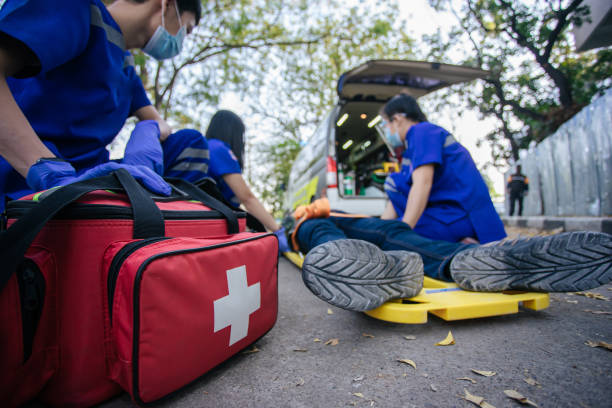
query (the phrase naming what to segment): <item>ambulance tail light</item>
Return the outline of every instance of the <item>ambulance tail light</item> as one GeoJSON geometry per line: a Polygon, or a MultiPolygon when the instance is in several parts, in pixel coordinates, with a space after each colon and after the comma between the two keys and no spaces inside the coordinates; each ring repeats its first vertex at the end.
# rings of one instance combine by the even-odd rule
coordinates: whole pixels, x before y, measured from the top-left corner
{"type": "Polygon", "coordinates": [[[332,156],[328,156],[327,159],[327,175],[326,173],[327,188],[336,188],[338,187],[337,172],[337,166],[336,162],[332,156]]]}

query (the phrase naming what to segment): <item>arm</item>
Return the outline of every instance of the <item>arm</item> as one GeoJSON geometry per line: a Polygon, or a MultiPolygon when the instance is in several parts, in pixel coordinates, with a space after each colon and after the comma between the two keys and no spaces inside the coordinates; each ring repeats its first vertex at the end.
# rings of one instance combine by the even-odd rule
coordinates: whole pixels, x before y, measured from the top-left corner
{"type": "Polygon", "coordinates": [[[407,201],[406,210],[402,219],[402,221],[406,223],[412,228],[416,225],[427,205],[433,182],[434,170],[435,169],[433,164],[427,164],[416,168],[412,174],[412,187],[407,201]]]}
{"type": "Polygon", "coordinates": [[[249,212],[259,220],[269,231],[276,231],[280,229],[280,227],[273,218],[254,195],[246,183],[241,174],[236,173],[222,175],[223,179],[246,209],[249,212]]]}
{"type": "Polygon", "coordinates": [[[8,161],[11,166],[25,178],[30,167],[41,157],[56,157],[40,140],[17,104],[7,84],[7,77],[20,70],[23,63],[19,56],[10,54],[4,49],[0,47],[0,118],[0,155],[8,161]]]}
{"type": "Polygon", "coordinates": [[[173,131],[172,129],[162,117],[153,105],[148,105],[140,108],[134,112],[135,116],[141,121],[148,120],[154,120],[158,123],[160,131],[160,141],[163,142],[173,131]]]}
{"type": "Polygon", "coordinates": [[[393,220],[397,218],[397,215],[395,210],[391,202],[389,200],[386,205],[385,209],[380,218],[384,220],[393,220]]]}

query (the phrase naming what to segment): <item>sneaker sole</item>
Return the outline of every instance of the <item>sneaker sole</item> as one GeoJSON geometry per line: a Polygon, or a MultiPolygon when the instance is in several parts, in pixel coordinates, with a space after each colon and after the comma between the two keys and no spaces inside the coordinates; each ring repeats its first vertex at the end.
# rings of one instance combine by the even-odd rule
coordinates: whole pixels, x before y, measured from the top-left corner
{"type": "Polygon", "coordinates": [[[451,274],[456,283],[463,289],[487,292],[509,290],[518,290],[552,292],[571,292],[591,289],[610,282],[612,278],[612,236],[604,233],[590,232],[570,232],[553,236],[536,237],[520,242],[507,241],[495,246],[483,246],[463,251],[456,255],[451,262],[451,274]]]}
{"type": "Polygon", "coordinates": [[[373,309],[394,298],[412,297],[419,293],[423,285],[423,263],[419,254],[405,251],[383,251],[373,244],[361,240],[343,239],[328,242],[315,247],[305,257],[302,269],[302,279],[311,292],[321,299],[335,306],[352,311],[365,311],[373,309]]]}

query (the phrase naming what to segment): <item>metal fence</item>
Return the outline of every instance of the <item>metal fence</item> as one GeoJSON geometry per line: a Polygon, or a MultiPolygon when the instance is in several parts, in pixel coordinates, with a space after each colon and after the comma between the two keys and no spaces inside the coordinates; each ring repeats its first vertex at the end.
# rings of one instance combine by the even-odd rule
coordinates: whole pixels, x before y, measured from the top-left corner
{"type": "MultiPolygon", "coordinates": [[[[523,215],[576,216],[612,216],[612,87],[605,94],[594,101],[558,129],[556,133],[528,151],[517,164],[521,164],[522,172],[529,178],[529,194],[525,197],[523,215]]],[[[509,208],[509,200],[506,196],[506,208],[509,208]]],[[[505,174],[507,179],[514,169],[505,174]]]]}

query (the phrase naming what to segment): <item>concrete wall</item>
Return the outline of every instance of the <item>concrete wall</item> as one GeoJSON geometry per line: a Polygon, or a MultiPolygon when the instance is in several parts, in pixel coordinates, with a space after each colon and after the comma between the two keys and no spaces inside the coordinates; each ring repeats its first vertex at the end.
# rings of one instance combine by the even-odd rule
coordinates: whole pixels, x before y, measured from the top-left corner
{"type": "MultiPolygon", "coordinates": [[[[522,172],[530,179],[530,191],[524,202],[524,215],[573,216],[612,216],[612,87],[605,94],[594,101],[558,129],[556,133],[528,151],[517,164],[522,164],[522,172]]],[[[506,174],[506,179],[514,170],[514,168],[506,174]]],[[[506,210],[510,207],[506,196],[506,210]]]]}

